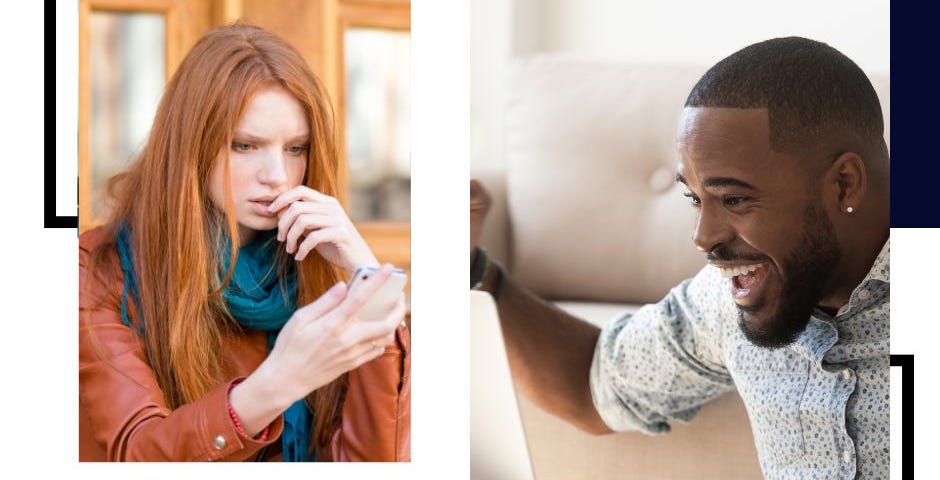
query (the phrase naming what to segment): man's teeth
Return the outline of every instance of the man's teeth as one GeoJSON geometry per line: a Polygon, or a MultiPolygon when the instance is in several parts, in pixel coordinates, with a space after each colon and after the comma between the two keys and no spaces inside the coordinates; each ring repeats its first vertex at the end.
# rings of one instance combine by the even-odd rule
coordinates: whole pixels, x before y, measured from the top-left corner
{"type": "Polygon", "coordinates": [[[723,278],[730,278],[747,273],[753,272],[757,270],[762,264],[755,264],[753,265],[744,265],[727,268],[719,268],[720,271],[723,278]]]}

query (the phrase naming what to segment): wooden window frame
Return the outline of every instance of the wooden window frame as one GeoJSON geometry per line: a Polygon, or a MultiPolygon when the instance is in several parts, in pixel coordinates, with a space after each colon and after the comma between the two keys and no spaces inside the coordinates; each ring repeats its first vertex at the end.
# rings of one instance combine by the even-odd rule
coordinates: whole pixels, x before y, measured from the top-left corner
{"type": "MultiPolygon", "coordinates": [[[[341,189],[341,198],[345,199],[349,198],[349,182],[348,163],[346,155],[346,121],[347,101],[345,61],[345,34],[348,28],[372,28],[410,33],[410,0],[337,0],[326,11],[332,10],[336,14],[324,16],[335,20],[325,28],[328,46],[324,49],[332,54],[326,60],[333,65],[331,79],[326,85],[334,94],[334,100],[336,108],[337,144],[341,165],[338,178],[341,189]]],[[[356,226],[380,261],[389,262],[410,271],[410,222],[372,221],[356,222],[356,226]]]]}
{"type": "Polygon", "coordinates": [[[79,64],[78,93],[79,103],[78,154],[79,212],[79,232],[101,225],[106,219],[93,217],[92,206],[93,199],[90,143],[91,125],[90,17],[93,11],[121,13],[156,13],[164,16],[164,54],[165,82],[169,81],[187,51],[201,35],[210,28],[210,12],[222,10],[211,0],[79,0],[78,58],[79,64]]]}

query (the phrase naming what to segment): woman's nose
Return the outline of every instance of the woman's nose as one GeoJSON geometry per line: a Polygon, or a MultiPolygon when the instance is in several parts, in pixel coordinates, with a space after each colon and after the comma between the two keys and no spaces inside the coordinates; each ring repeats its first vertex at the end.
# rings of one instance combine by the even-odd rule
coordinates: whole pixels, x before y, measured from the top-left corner
{"type": "Polygon", "coordinates": [[[259,173],[259,182],[273,186],[279,186],[287,182],[288,178],[287,171],[287,158],[283,152],[278,151],[266,153],[264,158],[263,165],[259,173]]]}

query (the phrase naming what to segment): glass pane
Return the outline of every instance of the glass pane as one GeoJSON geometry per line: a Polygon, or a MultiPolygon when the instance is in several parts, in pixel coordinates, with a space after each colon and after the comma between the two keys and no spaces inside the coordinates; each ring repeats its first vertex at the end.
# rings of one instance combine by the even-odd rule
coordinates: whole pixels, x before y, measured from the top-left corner
{"type": "Polygon", "coordinates": [[[409,221],[410,214],[410,34],[405,32],[366,28],[351,28],[345,31],[345,57],[347,102],[346,129],[346,151],[349,167],[350,197],[350,213],[353,220],[409,221]]]}
{"type": "Polygon", "coordinates": [[[124,169],[145,144],[157,106],[165,84],[165,17],[160,14],[93,11],[90,16],[90,83],[91,93],[90,156],[92,183],[92,212],[94,218],[99,219],[106,215],[108,206],[105,188],[107,179],[124,169]]]}

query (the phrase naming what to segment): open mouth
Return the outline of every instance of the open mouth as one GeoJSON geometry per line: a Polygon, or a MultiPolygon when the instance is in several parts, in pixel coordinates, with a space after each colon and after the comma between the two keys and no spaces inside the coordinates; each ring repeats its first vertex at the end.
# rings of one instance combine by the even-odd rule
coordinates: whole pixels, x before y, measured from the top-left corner
{"type": "Polygon", "coordinates": [[[750,305],[756,303],[769,275],[769,266],[765,263],[757,263],[759,264],[741,265],[726,267],[718,267],[723,278],[727,278],[731,279],[731,293],[737,304],[746,305],[750,305]]]}

